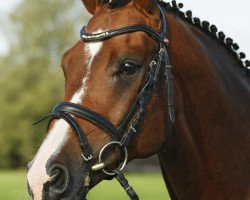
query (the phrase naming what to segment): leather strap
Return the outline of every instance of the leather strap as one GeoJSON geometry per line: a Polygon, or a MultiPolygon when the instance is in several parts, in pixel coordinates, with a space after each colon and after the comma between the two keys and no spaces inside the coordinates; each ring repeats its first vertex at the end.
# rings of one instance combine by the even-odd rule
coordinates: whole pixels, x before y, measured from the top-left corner
{"type": "Polygon", "coordinates": [[[126,192],[130,198],[132,200],[139,200],[139,198],[135,191],[134,190],[129,184],[128,181],[120,170],[117,169],[115,170],[114,171],[116,175],[115,177],[126,192]]]}
{"type": "Polygon", "coordinates": [[[118,130],[110,121],[94,111],[80,105],[68,102],[64,102],[56,105],[52,112],[60,111],[71,114],[86,120],[96,125],[102,129],[108,134],[109,134],[114,141],[119,141],[121,137],[119,132],[118,130]]]}
{"type": "Polygon", "coordinates": [[[85,134],[83,130],[80,126],[72,116],[68,114],[63,112],[58,111],[54,113],[54,118],[58,118],[59,119],[61,118],[65,120],[73,129],[75,134],[76,134],[80,144],[80,146],[82,150],[82,154],[85,160],[85,161],[89,162],[93,158],[92,154],[91,147],[90,147],[85,134]]]}
{"type": "Polygon", "coordinates": [[[113,30],[109,31],[101,32],[102,33],[89,34],[86,32],[85,27],[82,28],[80,32],[80,35],[83,40],[89,42],[94,42],[106,40],[112,37],[120,35],[127,33],[137,32],[139,31],[147,33],[147,34],[155,40],[160,42],[164,43],[164,35],[156,31],[152,28],[142,24],[137,24],[139,25],[134,25],[128,26],[113,30]]]}

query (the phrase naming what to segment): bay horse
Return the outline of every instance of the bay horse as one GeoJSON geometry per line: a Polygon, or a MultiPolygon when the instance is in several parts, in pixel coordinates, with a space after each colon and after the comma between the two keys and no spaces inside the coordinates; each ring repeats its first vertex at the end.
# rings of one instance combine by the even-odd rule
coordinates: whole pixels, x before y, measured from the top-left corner
{"type": "Polygon", "coordinates": [[[250,96],[249,61],[244,59],[245,55],[237,51],[239,46],[213,25],[193,17],[191,11],[183,12],[179,9],[183,6],[174,1],[167,3],[155,0],[83,0],[85,7],[93,16],[86,27],[81,30],[81,39],[62,57],[62,67],[65,77],[65,93],[64,102],[57,105],[49,116],[50,120],[46,137],[34,159],[28,165],[28,190],[33,200],[55,199],[86,199],[87,192],[102,180],[116,178],[127,192],[131,199],[139,199],[121,171],[128,161],[158,154],[163,177],[172,199],[183,200],[223,200],[250,200],[250,96]]]}

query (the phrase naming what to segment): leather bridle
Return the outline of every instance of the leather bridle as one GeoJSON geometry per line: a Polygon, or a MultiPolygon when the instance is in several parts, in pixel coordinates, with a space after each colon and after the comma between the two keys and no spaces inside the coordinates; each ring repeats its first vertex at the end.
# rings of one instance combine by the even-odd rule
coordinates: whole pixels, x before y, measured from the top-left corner
{"type": "Polygon", "coordinates": [[[161,32],[157,32],[151,27],[144,25],[133,25],[114,30],[106,31],[101,33],[91,34],[85,32],[85,27],[82,28],[81,35],[82,40],[86,42],[94,42],[106,40],[119,35],[136,32],[145,32],[150,37],[158,42],[157,52],[153,60],[149,65],[149,70],[145,84],[139,94],[137,99],[119,127],[119,129],[107,119],[94,111],[82,106],[69,102],[60,103],[56,105],[51,113],[34,124],[36,124],[45,119],[50,117],[51,119],[49,123],[54,119],[64,119],[73,129],[79,141],[86,167],[84,190],[86,194],[89,186],[89,179],[91,179],[91,175],[94,171],[101,170],[110,178],[115,177],[126,191],[130,198],[135,200],[139,199],[133,188],[129,186],[127,179],[124,176],[121,171],[126,164],[127,160],[127,147],[137,130],[143,118],[147,104],[149,101],[156,82],[158,78],[161,67],[164,67],[167,87],[168,122],[168,133],[172,132],[172,128],[175,121],[173,90],[173,80],[169,58],[167,50],[167,27],[165,15],[161,7],[159,5],[161,16],[161,32]],[[93,159],[92,150],[89,144],[83,129],[78,123],[75,118],[81,118],[95,125],[105,131],[112,139],[112,141],[104,146],[99,153],[99,161],[97,164],[93,164],[93,159]],[[118,146],[120,156],[123,160],[116,170],[109,172],[105,170],[105,165],[102,160],[103,152],[112,146],[118,146]]]}

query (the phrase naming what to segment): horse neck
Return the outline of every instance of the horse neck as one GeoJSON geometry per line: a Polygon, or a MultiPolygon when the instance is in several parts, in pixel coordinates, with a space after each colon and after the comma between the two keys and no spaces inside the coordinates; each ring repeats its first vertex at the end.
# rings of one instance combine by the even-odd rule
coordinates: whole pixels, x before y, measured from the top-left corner
{"type": "Polygon", "coordinates": [[[173,199],[226,199],[245,199],[250,198],[250,192],[247,194],[250,189],[250,175],[249,171],[250,149],[250,129],[249,80],[242,69],[239,68],[235,59],[227,49],[206,34],[190,24],[188,24],[177,17],[169,14],[168,19],[171,63],[174,67],[173,74],[175,81],[176,122],[173,133],[168,138],[168,144],[159,154],[160,161],[165,180],[173,199]]]}

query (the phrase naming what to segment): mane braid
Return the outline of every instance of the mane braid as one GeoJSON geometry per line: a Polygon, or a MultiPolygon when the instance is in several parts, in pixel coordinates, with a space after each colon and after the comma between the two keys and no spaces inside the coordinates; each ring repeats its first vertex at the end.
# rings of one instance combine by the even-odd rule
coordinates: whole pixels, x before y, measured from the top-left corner
{"type": "Polygon", "coordinates": [[[224,47],[226,47],[240,65],[246,72],[249,77],[250,75],[250,61],[248,60],[244,60],[246,57],[245,53],[241,52],[237,52],[239,49],[239,45],[236,43],[234,43],[233,39],[229,37],[225,37],[227,36],[221,31],[218,32],[218,30],[216,26],[212,24],[212,25],[207,21],[202,21],[198,18],[192,16],[192,11],[189,10],[185,12],[184,12],[179,9],[183,8],[183,4],[179,3],[177,4],[175,0],[174,0],[170,2],[165,2],[162,0],[158,0],[159,4],[161,4],[166,10],[167,11],[172,12],[176,14],[183,19],[193,25],[197,27],[214,39],[215,39],[221,43],[224,47]]]}

